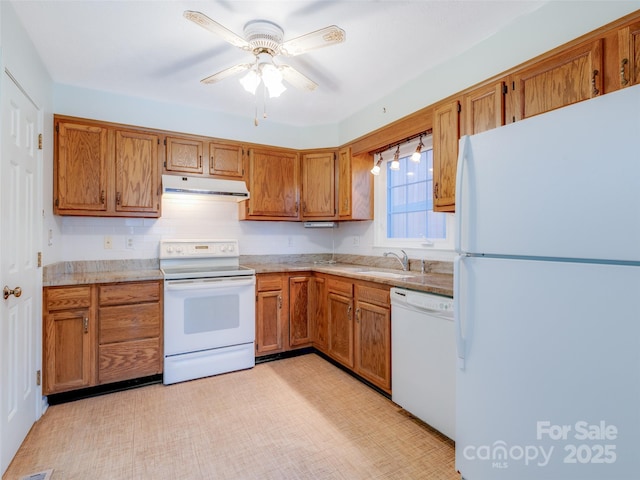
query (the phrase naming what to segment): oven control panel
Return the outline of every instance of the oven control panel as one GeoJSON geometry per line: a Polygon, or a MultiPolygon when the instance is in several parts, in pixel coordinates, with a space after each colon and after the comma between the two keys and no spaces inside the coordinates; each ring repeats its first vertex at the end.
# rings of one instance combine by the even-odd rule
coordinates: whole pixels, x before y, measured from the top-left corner
{"type": "Polygon", "coordinates": [[[177,258],[184,258],[239,257],[239,252],[237,240],[164,240],[160,242],[160,259],[177,258]]]}

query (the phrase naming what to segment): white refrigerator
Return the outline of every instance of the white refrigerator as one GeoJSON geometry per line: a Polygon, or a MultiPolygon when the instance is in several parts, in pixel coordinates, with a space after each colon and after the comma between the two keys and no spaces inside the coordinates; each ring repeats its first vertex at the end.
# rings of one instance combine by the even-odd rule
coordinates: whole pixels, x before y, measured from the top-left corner
{"type": "Polygon", "coordinates": [[[456,258],[454,264],[454,303],[457,356],[456,383],[456,467],[465,480],[630,480],[640,478],[640,85],[612,93],[460,140],[456,200],[456,258]]]}

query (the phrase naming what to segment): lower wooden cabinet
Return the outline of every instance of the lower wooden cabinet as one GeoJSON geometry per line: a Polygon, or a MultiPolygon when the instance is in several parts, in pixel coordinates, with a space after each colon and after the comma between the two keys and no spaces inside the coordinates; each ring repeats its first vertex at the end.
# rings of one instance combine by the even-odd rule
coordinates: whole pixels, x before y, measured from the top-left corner
{"type": "Polygon", "coordinates": [[[256,284],[256,356],[276,353],[311,346],[312,342],[312,330],[310,312],[310,302],[312,279],[311,273],[305,272],[300,274],[292,275],[279,273],[269,274],[258,274],[256,284]]]}
{"type": "Polygon", "coordinates": [[[46,395],[162,373],[163,360],[162,337],[162,281],[151,281],[71,286],[44,287],[43,294],[43,393],[46,395]]]}
{"type": "Polygon", "coordinates": [[[354,365],[353,344],[353,326],[352,322],[353,300],[353,283],[330,278],[327,283],[328,346],[327,353],[333,358],[351,369],[354,365]]]}
{"type": "Polygon", "coordinates": [[[91,386],[95,381],[95,340],[96,336],[95,305],[92,301],[92,290],[90,286],[75,286],[71,287],[48,287],[43,290],[43,391],[45,395],[91,386]]]}
{"type": "Polygon", "coordinates": [[[161,284],[157,282],[130,282],[99,286],[98,333],[98,374],[97,383],[102,384],[154,375],[162,372],[162,333],[160,320],[162,316],[161,305],[161,284]]]}
{"type": "Polygon", "coordinates": [[[355,322],[354,371],[372,383],[387,391],[391,391],[391,328],[390,305],[390,288],[377,288],[361,285],[355,285],[355,322]]]}

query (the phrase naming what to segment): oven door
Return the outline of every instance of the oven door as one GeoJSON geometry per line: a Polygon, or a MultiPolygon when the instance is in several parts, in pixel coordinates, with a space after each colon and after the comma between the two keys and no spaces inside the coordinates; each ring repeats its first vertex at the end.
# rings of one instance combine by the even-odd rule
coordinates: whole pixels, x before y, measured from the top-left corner
{"type": "Polygon", "coordinates": [[[178,280],[165,280],[164,311],[164,355],[168,356],[242,344],[253,343],[255,339],[255,276],[178,280]]]}

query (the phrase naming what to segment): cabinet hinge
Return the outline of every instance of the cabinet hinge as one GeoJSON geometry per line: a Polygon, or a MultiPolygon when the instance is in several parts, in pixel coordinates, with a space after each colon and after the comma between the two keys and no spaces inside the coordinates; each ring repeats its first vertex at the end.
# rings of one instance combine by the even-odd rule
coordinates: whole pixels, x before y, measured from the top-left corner
{"type": "Polygon", "coordinates": [[[164,145],[166,146],[167,145],[167,141],[165,137],[164,139],[164,145]]]}
{"type": "Polygon", "coordinates": [[[508,87],[505,85],[503,85],[503,94],[507,94],[508,92],[508,87]]]}
{"type": "Polygon", "coordinates": [[[515,81],[512,81],[512,90],[515,90],[515,81]]]}
{"type": "Polygon", "coordinates": [[[461,111],[461,105],[459,102],[457,105],[457,113],[460,113],[461,111]]]}
{"type": "Polygon", "coordinates": [[[59,125],[57,124],[56,123],[55,130],[58,134],[59,132],[59,125]]]}
{"type": "Polygon", "coordinates": [[[158,138],[157,140],[158,146],[160,143],[160,138],[158,138]]]}
{"type": "Polygon", "coordinates": [[[59,199],[56,199],[55,202],[55,206],[58,207],[59,205],[59,199]]]}
{"type": "Polygon", "coordinates": [[[41,150],[43,149],[43,135],[41,132],[38,136],[38,149],[41,150]]]}
{"type": "Polygon", "coordinates": [[[41,385],[41,370],[37,370],[36,375],[36,385],[39,386],[41,385]]]}
{"type": "Polygon", "coordinates": [[[37,267],[42,267],[42,252],[37,252],[37,267]]]}
{"type": "Polygon", "coordinates": [[[167,162],[165,161],[163,162],[165,169],[167,166],[167,162]]]}

